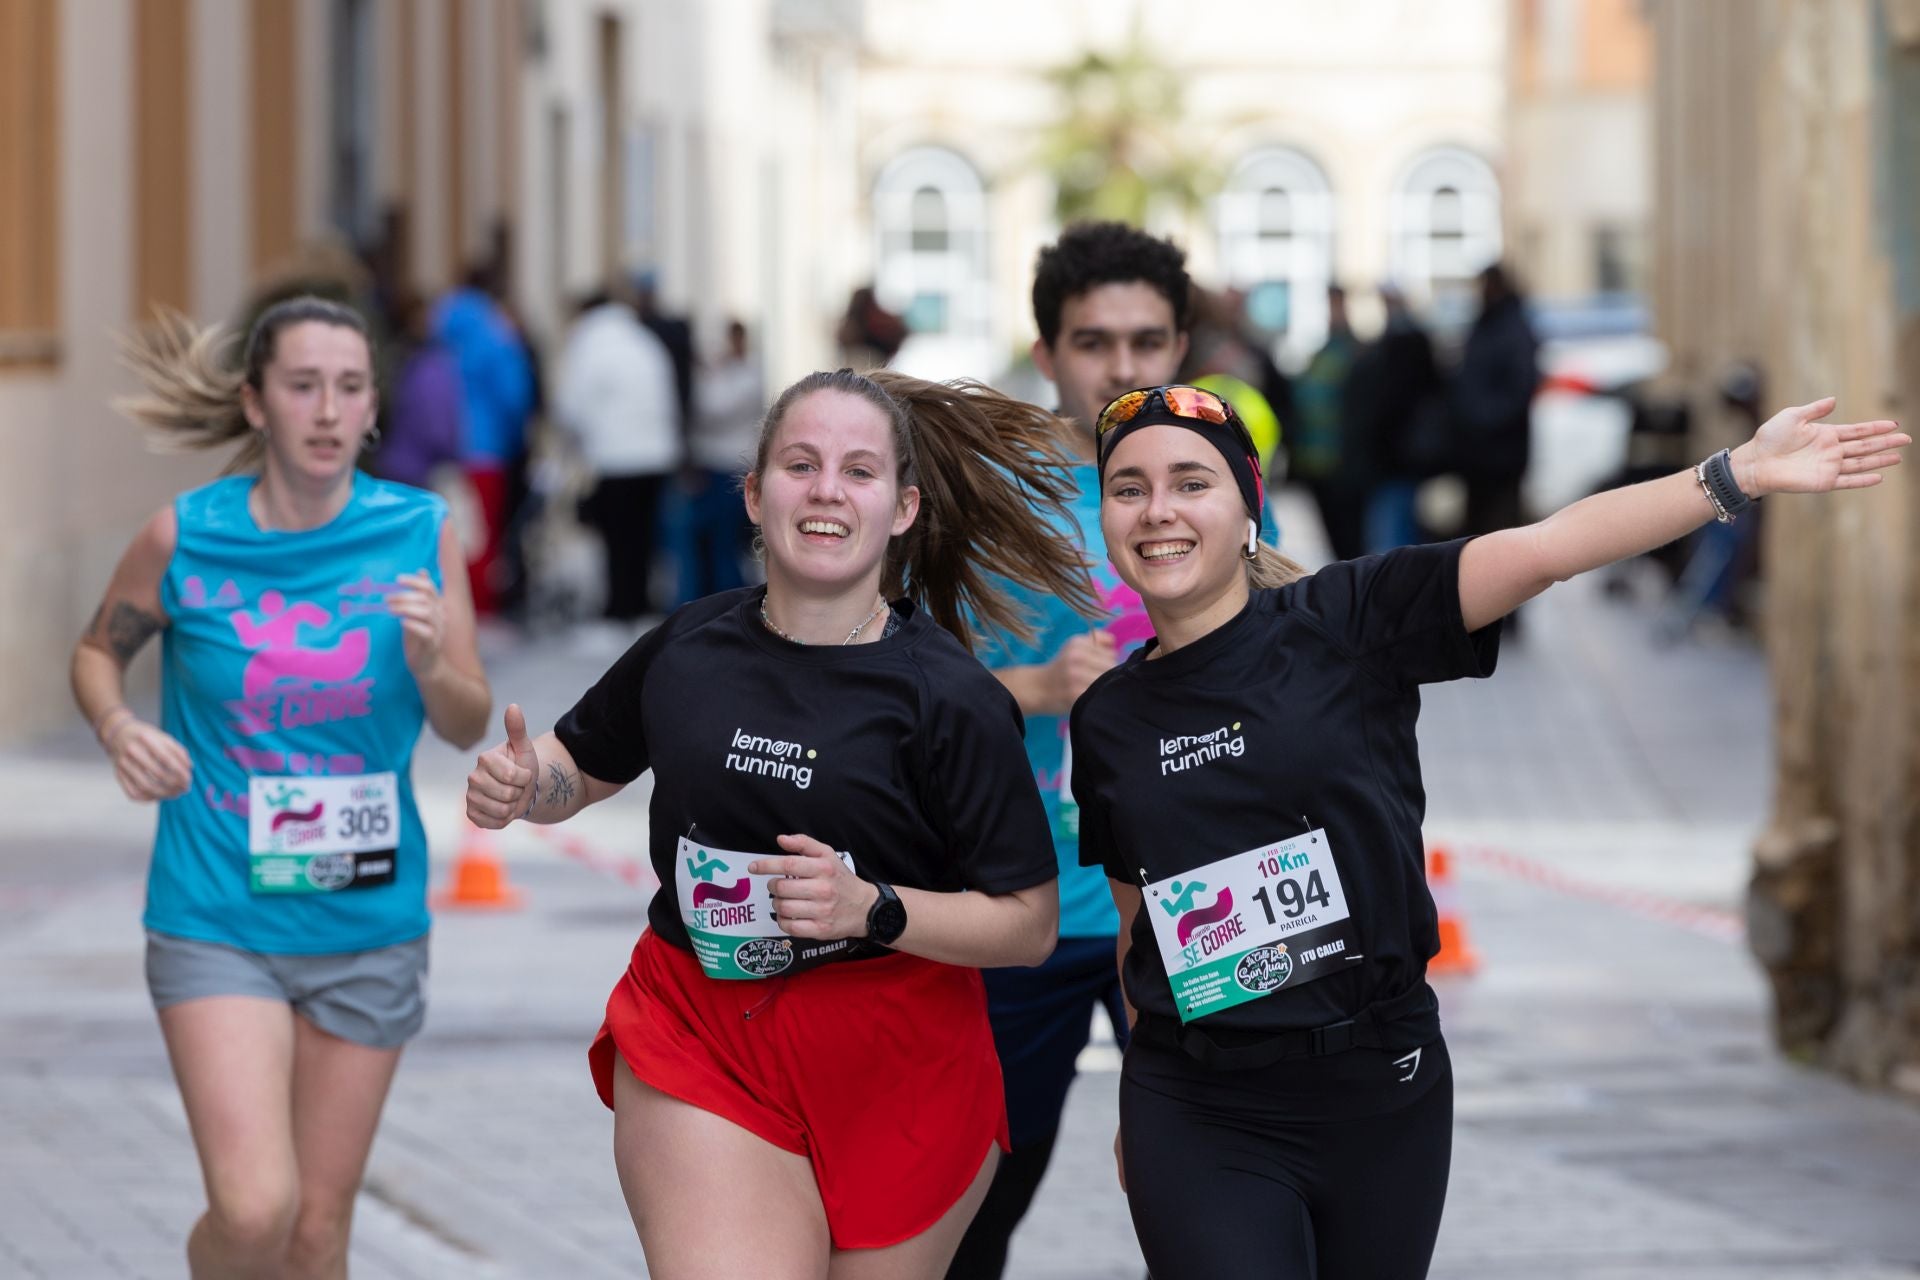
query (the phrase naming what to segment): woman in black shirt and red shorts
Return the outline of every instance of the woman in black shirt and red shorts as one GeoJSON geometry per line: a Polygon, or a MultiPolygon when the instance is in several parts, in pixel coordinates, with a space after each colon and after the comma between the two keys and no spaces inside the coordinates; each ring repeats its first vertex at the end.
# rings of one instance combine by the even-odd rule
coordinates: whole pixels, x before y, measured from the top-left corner
{"type": "Polygon", "coordinates": [[[481,758],[469,781],[469,815],[481,826],[560,821],[652,769],[650,853],[662,886],[589,1058],[601,1097],[615,1112],[616,1165],[653,1275],[662,1278],[940,1276],[988,1184],[1007,1122],[978,966],[1039,963],[1052,949],[1057,923],[1054,856],[1012,697],[968,653],[963,616],[1020,626],[990,571],[1090,605],[1085,564],[1029,514],[1030,501],[1058,509],[1072,487],[1052,445],[1050,415],[984,389],[844,371],[810,375],[770,408],[745,496],[764,543],[768,584],[694,601],[638,641],[552,730],[531,744],[517,706],[507,710],[508,740],[481,758]]]}
{"type": "Polygon", "coordinates": [[[1441,1218],[1451,1154],[1452,1076],[1425,964],[1437,950],[1436,914],[1423,872],[1423,791],[1415,735],[1421,684],[1492,673],[1500,618],[1554,582],[1672,541],[1710,518],[1731,519],[1762,494],[1867,487],[1909,441],[1892,423],[1821,425],[1832,400],[1782,411],[1745,444],[1687,473],[1590,497],[1533,526],[1303,570],[1258,542],[1264,496],[1253,447],[1233,410],[1210,392],[1174,385],[1127,393],[1097,421],[1103,535],[1119,575],[1142,596],[1158,639],[1094,683],[1074,707],[1071,732],[1083,862],[1105,867],[1122,920],[1121,970],[1137,1026],[1123,1065],[1118,1153],[1138,1237],[1155,1280],[1225,1276],[1397,1280],[1425,1276],[1441,1218]]]}

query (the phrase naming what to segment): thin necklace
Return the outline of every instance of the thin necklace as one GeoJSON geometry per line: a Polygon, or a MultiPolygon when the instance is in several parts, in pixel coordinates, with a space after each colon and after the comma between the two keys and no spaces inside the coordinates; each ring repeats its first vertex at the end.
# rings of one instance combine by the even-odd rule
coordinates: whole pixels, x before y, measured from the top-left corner
{"type": "MultiPolygon", "coordinates": [[[[874,610],[857,626],[850,631],[841,645],[850,645],[887,607],[887,603],[883,595],[874,610]]],[[[771,621],[767,611],[765,594],[763,595],[759,611],[762,622],[773,634],[791,643],[800,644],[808,643],[791,636],[771,621]]]]}

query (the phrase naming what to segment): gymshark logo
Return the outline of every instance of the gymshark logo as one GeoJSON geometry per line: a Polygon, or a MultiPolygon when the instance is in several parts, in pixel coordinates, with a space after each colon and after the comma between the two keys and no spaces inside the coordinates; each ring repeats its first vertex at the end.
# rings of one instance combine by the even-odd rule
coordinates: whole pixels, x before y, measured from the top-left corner
{"type": "Polygon", "coordinates": [[[1405,1083],[1411,1081],[1417,1073],[1422,1053],[1421,1049],[1417,1049],[1399,1059],[1394,1060],[1392,1065],[1405,1068],[1405,1074],[1399,1077],[1399,1082],[1405,1083]]]}

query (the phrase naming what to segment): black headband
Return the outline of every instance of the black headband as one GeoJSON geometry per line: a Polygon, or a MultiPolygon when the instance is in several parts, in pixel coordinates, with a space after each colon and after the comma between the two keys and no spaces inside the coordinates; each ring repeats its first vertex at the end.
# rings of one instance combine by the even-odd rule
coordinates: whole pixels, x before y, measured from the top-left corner
{"type": "Polygon", "coordinates": [[[1249,517],[1264,530],[1264,486],[1256,449],[1249,433],[1230,404],[1216,395],[1227,411],[1227,422],[1219,423],[1174,412],[1162,396],[1157,396],[1135,416],[1109,429],[1099,436],[1097,446],[1099,476],[1103,491],[1108,461],[1120,441],[1139,428],[1155,425],[1176,425],[1199,434],[1215,447],[1225,460],[1237,484],[1249,517]]]}

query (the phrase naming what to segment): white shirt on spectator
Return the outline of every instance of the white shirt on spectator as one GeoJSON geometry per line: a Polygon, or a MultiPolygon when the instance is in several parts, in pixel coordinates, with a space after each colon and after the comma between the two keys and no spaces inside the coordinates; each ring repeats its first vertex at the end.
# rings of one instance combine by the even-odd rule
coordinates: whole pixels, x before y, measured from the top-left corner
{"type": "Polygon", "coordinates": [[[671,359],[664,345],[624,303],[612,302],[594,308],[577,319],[560,356],[554,401],[558,421],[579,445],[584,462],[597,477],[673,473],[681,463],[682,449],[671,359]]]}

